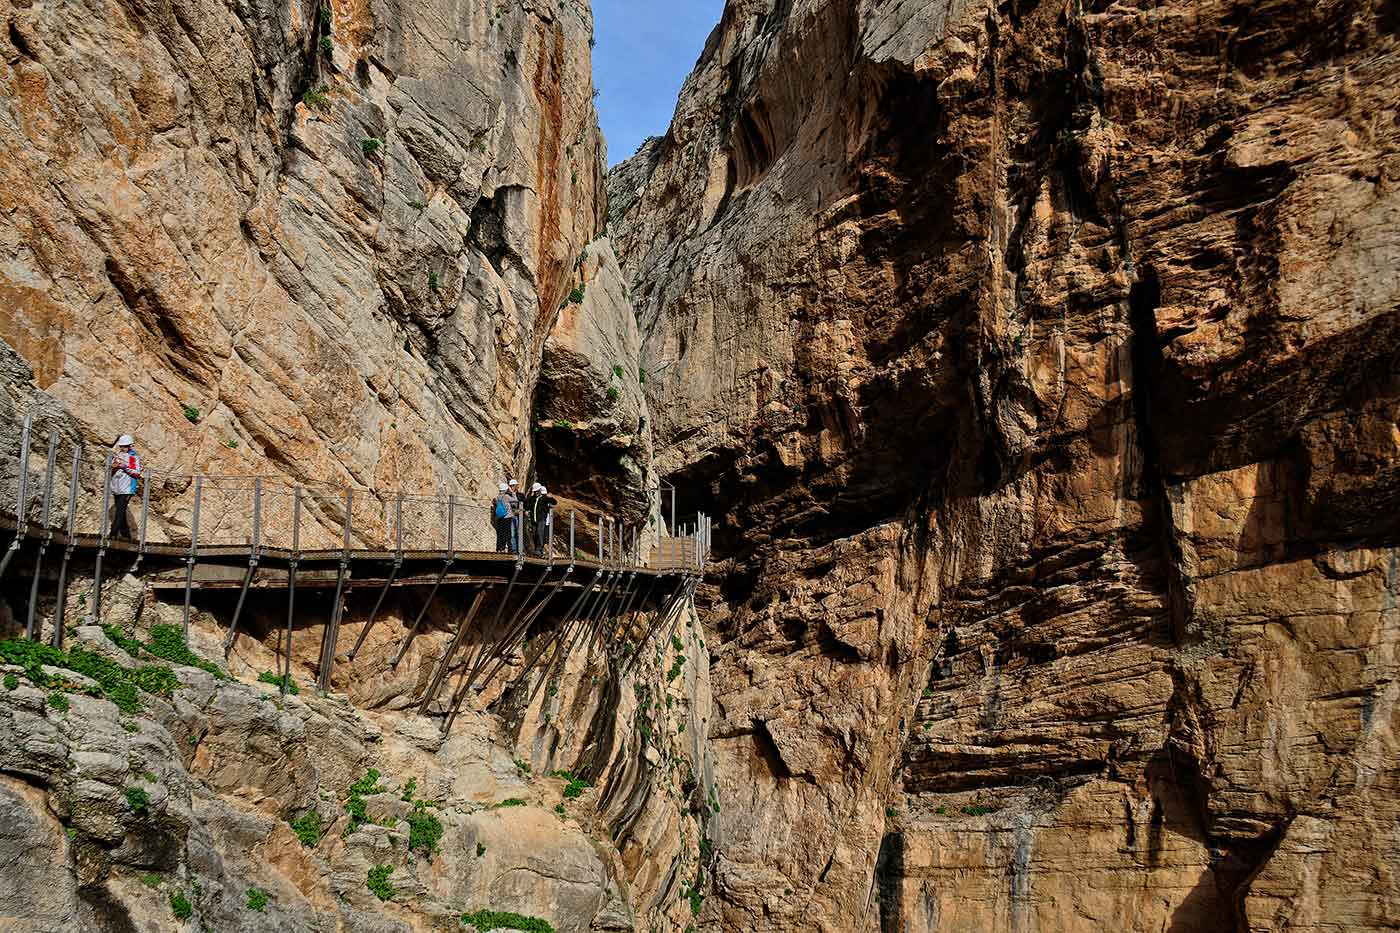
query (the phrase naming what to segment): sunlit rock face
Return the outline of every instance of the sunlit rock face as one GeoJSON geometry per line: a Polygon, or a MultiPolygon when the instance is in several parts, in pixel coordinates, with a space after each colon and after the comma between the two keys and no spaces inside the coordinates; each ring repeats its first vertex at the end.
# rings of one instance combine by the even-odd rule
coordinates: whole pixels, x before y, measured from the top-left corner
{"type": "Polygon", "coordinates": [[[671,129],[609,175],[610,233],[638,308],[658,469],[665,478],[704,484],[723,566],[705,598],[716,712],[709,734],[722,803],[716,888],[702,919],[722,930],[1177,930],[1390,929],[1400,922],[1395,672],[1400,631],[1400,260],[1395,17],[1371,3],[1023,4],[732,0],[684,88],[671,129]]]}
{"type": "MultiPolygon", "coordinates": [[[[134,433],[148,468],[174,473],[251,474],[367,490],[454,493],[482,511],[503,475],[540,476],[583,508],[645,520],[653,469],[637,327],[605,227],[604,152],[591,97],[592,16],[586,2],[175,3],[7,5],[0,52],[0,428],[10,455],[23,417],[61,432],[63,459],[79,440],[96,455],[121,432],[134,433]],[[549,442],[555,419],[578,423],[577,446],[549,442]]],[[[530,670],[524,644],[502,650],[502,674],[468,697],[450,737],[415,709],[468,605],[471,588],[448,584],[429,606],[424,586],[395,589],[376,605],[377,585],[352,581],[326,696],[314,692],[332,593],[304,579],[292,612],[281,589],[254,590],[224,660],[233,600],[197,593],[189,646],[233,679],[177,664],[178,686],[124,713],[80,674],[42,690],[21,665],[0,665],[1,929],[22,933],[321,930],[385,933],[473,929],[462,918],[481,910],[517,913],[571,933],[686,928],[709,874],[714,787],[704,740],[711,715],[704,635],[683,605],[662,627],[653,605],[597,640],[579,639],[530,670]],[[296,631],[290,666],[300,694],[281,698],[275,684],[288,616],[296,631]],[[323,836],[298,840],[292,821],[320,816],[323,836]],[[424,629],[396,667],[390,664],[417,618],[424,629]],[[441,823],[435,843],[415,828],[426,812],[441,823]],[[351,791],[359,784],[366,814],[355,819],[351,791]]],[[[181,608],[109,561],[101,620],[89,620],[91,581],[75,568],[67,608],[69,643],[124,667],[147,664],[108,639],[148,639],[155,624],[181,624],[181,608]]],[[[0,639],[20,631],[29,599],[28,568],[0,581],[0,639]]],[[[497,590],[466,646],[484,652],[507,624],[497,590]]],[[[151,539],[187,519],[152,498],[151,539]]],[[[53,627],[53,590],[43,585],[36,621],[45,637],[53,627]]],[[[546,638],[565,614],[562,604],[539,616],[529,638],[546,638]]]]}
{"type": "Polygon", "coordinates": [[[585,4],[256,4],[247,7],[181,2],[116,10],[96,3],[22,5],[9,9],[0,128],[7,157],[0,168],[5,220],[0,228],[0,336],[29,363],[37,385],[74,411],[91,442],[133,432],[152,467],[178,472],[279,473],[292,479],[483,493],[503,470],[529,465],[529,418],[541,347],[570,283],[574,258],[602,227],[602,144],[591,99],[591,13],[585,4]]]}

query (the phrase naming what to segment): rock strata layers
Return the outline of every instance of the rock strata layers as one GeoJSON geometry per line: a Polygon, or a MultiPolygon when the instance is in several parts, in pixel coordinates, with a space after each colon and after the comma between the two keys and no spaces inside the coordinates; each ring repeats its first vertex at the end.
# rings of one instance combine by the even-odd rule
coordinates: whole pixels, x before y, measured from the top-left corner
{"type": "Polygon", "coordinates": [[[1400,310],[1396,20],[1380,5],[1356,2],[1191,5],[731,0],[684,88],[671,127],[610,175],[610,232],[638,307],[658,469],[666,480],[705,485],[723,576],[706,593],[716,714],[709,737],[722,798],[718,867],[705,924],[724,930],[1204,930],[1393,929],[1400,921],[1395,674],[1400,592],[1400,310]]]}

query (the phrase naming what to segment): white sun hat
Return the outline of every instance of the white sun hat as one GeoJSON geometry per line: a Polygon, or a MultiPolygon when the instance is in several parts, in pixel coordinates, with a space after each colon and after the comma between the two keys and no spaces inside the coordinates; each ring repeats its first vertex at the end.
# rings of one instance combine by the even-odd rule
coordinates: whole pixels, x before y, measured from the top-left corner
{"type": "Polygon", "coordinates": [[[499,483],[499,491],[503,492],[508,491],[508,487],[507,483],[499,483]]]}
{"type": "Polygon", "coordinates": [[[118,439],[115,446],[130,446],[134,445],[134,440],[132,436],[128,434],[123,434],[118,439]]]}

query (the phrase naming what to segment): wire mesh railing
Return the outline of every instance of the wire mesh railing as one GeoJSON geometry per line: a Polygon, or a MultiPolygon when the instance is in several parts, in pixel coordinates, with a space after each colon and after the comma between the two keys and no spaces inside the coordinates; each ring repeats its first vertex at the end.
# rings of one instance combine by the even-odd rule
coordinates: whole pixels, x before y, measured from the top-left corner
{"type": "Polygon", "coordinates": [[[133,495],[119,498],[111,483],[117,452],[96,455],[53,431],[36,432],[27,416],[16,452],[7,453],[0,485],[0,512],[13,516],[22,528],[10,547],[17,547],[20,535],[43,537],[48,532],[93,538],[104,544],[120,537],[144,549],[155,546],[200,552],[222,548],[254,551],[414,553],[502,552],[550,559],[596,561],[607,565],[702,571],[709,549],[710,519],[701,513],[688,523],[665,523],[658,512],[645,527],[579,504],[525,512],[524,503],[513,503],[510,517],[498,520],[492,503],[455,495],[431,495],[314,483],[296,484],[279,477],[179,474],[143,466],[133,495]]]}

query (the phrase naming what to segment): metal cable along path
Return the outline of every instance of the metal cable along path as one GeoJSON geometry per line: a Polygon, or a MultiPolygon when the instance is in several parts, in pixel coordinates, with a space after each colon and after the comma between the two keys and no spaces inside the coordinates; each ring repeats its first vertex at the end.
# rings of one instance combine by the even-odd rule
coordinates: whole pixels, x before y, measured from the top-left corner
{"type": "Polygon", "coordinates": [[[328,691],[346,602],[353,587],[377,589],[372,611],[345,661],[353,664],[392,587],[429,586],[428,596],[390,662],[398,667],[443,586],[473,588],[447,649],[437,663],[417,710],[445,712],[442,730],[447,733],[471,688],[482,688],[505,669],[518,648],[525,661],[513,684],[546,665],[530,696],[555,675],[580,641],[607,649],[618,672],[627,673],[657,632],[674,629],[705,570],[710,548],[711,520],[703,512],[678,525],[672,488],[670,522],[663,522],[663,490],[653,498],[652,531],[603,512],[556,508],[538,549],[521,515],[501,530],[489,505],[454,495],[419,495],[317,483],[293,484],[274,477],[177,474],[145,469],[129,508],[131,538],[113,537],[112,451],[95,456],[51,428],[42,442],[30,415],[25,417],[18,445],[0,455],[0,532],[12,538],[0,555],[0,585],[12,574],[18,583],[29,568],[25,637],[40,638],[36,611],[42,583],[52,584],[56,605],[51,643],[62,648],[70,577],[79,569],[91,573],[91,617],[101,622],[103,573],[142,574],[154,589],[183,591],[183,628],[187,636],[193,590],[237,589],[239,595],[223,645],[226,658],[233,647],[249,590],[286,590],[287,611],[280,684],[285,695],[290,677],[297,586],[335,589],[319,652],[318,688],[328,691]],[[499,633],[459,658],[468,631],[494,592],[500,591],[487,632],[499,633]],[[544,636],[527,645],[529,629],[561,592],[575,596],[562,617],[544,636]],[[649,608],[656,613],[635,645],[627,637],[649,608]],[[446,679],[455,672],[458,679],[445,706],[433,707],[446,679]],[[509,540],[528,546],[496,550],[509,540]]]}

